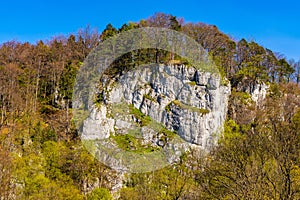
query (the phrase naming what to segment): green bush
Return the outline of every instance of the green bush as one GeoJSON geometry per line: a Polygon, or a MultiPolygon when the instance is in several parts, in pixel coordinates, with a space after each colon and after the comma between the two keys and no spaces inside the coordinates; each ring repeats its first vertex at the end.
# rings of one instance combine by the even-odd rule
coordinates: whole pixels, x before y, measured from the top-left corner
{"type": "Polygon", "coordinates": [[[88,196],[87,199],[90,200],[111,200],[113,199],[109,191],[110,190],[108,190],[105,188],[98,188],[94,189],[88,196]]]}

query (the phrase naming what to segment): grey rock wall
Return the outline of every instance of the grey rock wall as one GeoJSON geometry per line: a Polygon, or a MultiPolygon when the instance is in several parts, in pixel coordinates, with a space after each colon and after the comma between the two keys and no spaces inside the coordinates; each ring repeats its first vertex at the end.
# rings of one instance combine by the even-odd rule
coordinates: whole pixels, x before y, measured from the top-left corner
{"type": "MultiPolygon", "coordinates": [[[[92,111],[90,116],[84,123],[82,137],[85,139],[99,139],[108,138],[110,134],[125,134],[127,130],[132,129],[135,119],[128,114],[126,118],[122,115],[111,117],[110,105],[122,103],[131,104],[136,108],[146,115],[150,116],[154,120],[162,124],[168,129],[172,131],[176,131],[181,138],[206,150],[217,142],[218,136],[226,117],[228,100],[230,93],[230,86],[226,86],[220,85],[220,77],[216,75],[201,72],[192,67],[188,67],[183,65],[176,66],[158,65],[153,65],[138,68],[118,77],[118,81],[110,80],[108,85],[105,89],[105,104],[96,109],[96,106],[92,111]]],[[[157,142],[147,134],[152,132],[147,130],[143,135],[145,140],[152,143],[157,142]]]]}

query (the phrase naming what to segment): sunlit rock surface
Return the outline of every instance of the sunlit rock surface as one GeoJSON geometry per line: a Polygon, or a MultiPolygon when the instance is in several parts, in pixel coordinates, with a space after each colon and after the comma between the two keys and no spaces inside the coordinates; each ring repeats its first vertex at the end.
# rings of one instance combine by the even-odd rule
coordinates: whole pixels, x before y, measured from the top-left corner
{"type": "MultiPolygon", "coordinates": [[[[218,136],[226,117],[228,98],[230,94],[230,87],[221,85],[221,81],[219,76],[208,73],[201,72],[192,67],[188,67],[183,65],[174,66],[160,65],[151,65],[137,68],[122,75],[117,77],[118,81],[112,79],[108,80],[104,92],[104,102],[98,109],[94,108],[91,113],[89,118],[84,122],[82,137],[85,139],[100,139],[107,138],[112,134],[124,134],[133,129],[137,120],[128,112],[121,110],[119,114],[109,108],[121,103],[126,104],[131,104],[138,109],[144,114],[149,116],[155,121],[161,124],[169,130],[174,131],[184,140],[189,143],[194,144],[206,150],[217,142],[218,136]]],[[[142,134],[145,143],[151,143],[154,145],[163,146],[158,133],[150,128],[143,127],[139,130],[142,134]]]]}

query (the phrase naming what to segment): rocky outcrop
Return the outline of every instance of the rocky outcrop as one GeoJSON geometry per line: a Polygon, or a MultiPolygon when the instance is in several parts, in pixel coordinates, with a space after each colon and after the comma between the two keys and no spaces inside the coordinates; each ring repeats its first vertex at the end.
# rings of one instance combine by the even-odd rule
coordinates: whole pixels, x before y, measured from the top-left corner
{"type": "MultiPolygon", "coordinates": [[[[139,120],[127,110],[122,108],[114,109],[113,105],[131,104],[135,108],[140,110],[144,115],[149,116],[156,122],[171,131],[175,131],[181,138],[189,143],[194,144],[204,149],[207,149],[216,142],[226,116],[228,98],[230,94],[230,87],[226,86],[220,85],[220,77],[213,74],[201,72],[192,67],[181,65],[176,66],[158,65],[140,67],[108,81],[103,91],[104,103],[98,110],[94,109],[91,113],[89,118],[84,122],[82,137],[85,139],[99,139],[108,138],[110,134],[125,134],[126,132],[134,130],[135,125],[139,120]]],[[[160,146],[164,145],[160,136],[154,136],[159,130],[150,131],[154,127],[149,126],[138,129],[142,134],[145,141],[154,145],[160,146]]]]}
{"type": "Polygon", "coordinates": [[[251,95],[251,98],[257,105],[261,103],[266,97],[269,87],[270,86],[265,83],[260,81],[253,81],[249,79],[245,78],[243,80],[239,82],[234,84],[234,85],[239,92],[245,92],[251,95]]]}
{"type": "Polygon", "coordinates": [[[259,83],[255,84],[253,88],[249,91],[251,96],[251,99],[258,104],[262,102],[266,97],[269,87],[269,86],[264,83],[259,83]]]}
{"type": "Polygon", "coordinates": [[[113,128],[115,124],[115,120],[110,118],[105,117],[107,113],[107,109],[105,106],[101,106],[97,110],[95,106],[91,111],[89,116],[83,123],[83,127],[82,132],[81,139],[85,140],[104,139],[109,137],[111,132],[115,131],[114,130],[113,128]]]}

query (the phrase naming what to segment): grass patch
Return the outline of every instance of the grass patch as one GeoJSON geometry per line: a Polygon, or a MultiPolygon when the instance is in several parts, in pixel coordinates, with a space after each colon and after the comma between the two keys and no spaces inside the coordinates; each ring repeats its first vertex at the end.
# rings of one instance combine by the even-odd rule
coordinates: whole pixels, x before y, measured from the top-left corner
{"type": "Polygon", "coordinates": [[[176,132],[168,130],[166,127],[163,127],[160,131],[160,132],[158,133],[163,134],[163,138],[167,141],[168,139],[172,139],[177,135],[176,132]]]}
{"type": "Polygon", "coordinates": [[[130,114],[134,115],[135,119],[136,117],[140,123],[141,126],[146,126],[151,122],[151,118],[148,116],[144,114],[138,109],[133,106],[134,105],[129,105],[129,108],[130,114]]]}
{"type": "Polygon", "coordinates": [[[172,102],[168,104],[165,108],[165,109],[167,112],[171,112],[171,106],[172,102]]]}
{"type": "Polygon", "coordinates": [[[151,128],[151,129],[160,134],[164,134],[166,137],[171,139],[175,137],[177,135],[176,132],[168,130],[163,124],[158,122],[154,120],[151,120],[151,121],[147,127],[151,128]]]}
{"type": "Polygon", "coordinates": [[[167,112],[171,112],[171,106],[174,105],[181,108],[181,109],[188,110],[192,112],[196,112],[202,114],[202,115],[207,114],[211,111],[207,110],[209,109],[199,108],[185,104],[184,104],[177,100],[175,100],[173,101],[166,106],[165,109],[167,112]]]}
{"type": "Polygon", "coordinates": [[[180,107],[182,107],[182,103],[178,100],[174,100],[172,103],[177,106],[180,107]]]}
{"type": "Polygon", "coordinates": [[[109,112],[107,116],[107,117],[114,118],[121,118],[125,120],[127,115],[133,115],[139,122],[141,127],[142,126],[147,126],[151,121],[151,117],[148,116],[143,113],[138,109],[133,106],[134,105],[124,103],[120,103],[118,104],[113,104],[108,108],[109,112]]]}
{"type": "Polygon", "coordinates": [[[159,149],[155,147],[153,147],[150,145],[143,145],[140,138],[137,138],[129,134],[125,134],[123,135],[119,135],[111,136],[111,138],[115,141],[119,148],[123,149],[123,150],[139,153],[153,152],[159,149]]]}
{"type": "Polygon", "coordinates": [[[149,100],[152,101],[157,102],[155,98],[154,100],[154,98],[149,95],[151,94],[144,94],[143,96],[144,98],[149,100]]]}
{"type": "Polygon", "coordinates": [[[208,109],[198,108],[198,112],[202,114],[208,114],[210,111],[208,109]]]}
{"type": "MultiPolygon", "coordinates": [[[[151,87],[149,91],[148,93],[143,95],[144,98],[149,100],[152,101],[157,102],[157,99],[153,98],[150,94],[154,91],[153,90],[151,87]]],[[[151,86],[150,83],[148,83],[146,84],[145,85],[152,87],[151,86]]]]}
{"type": "Polygon", "coordinates": [[[196,81],[192,81],[187,83],[192,86],[193,86],[197,85],[196,81]]]}

